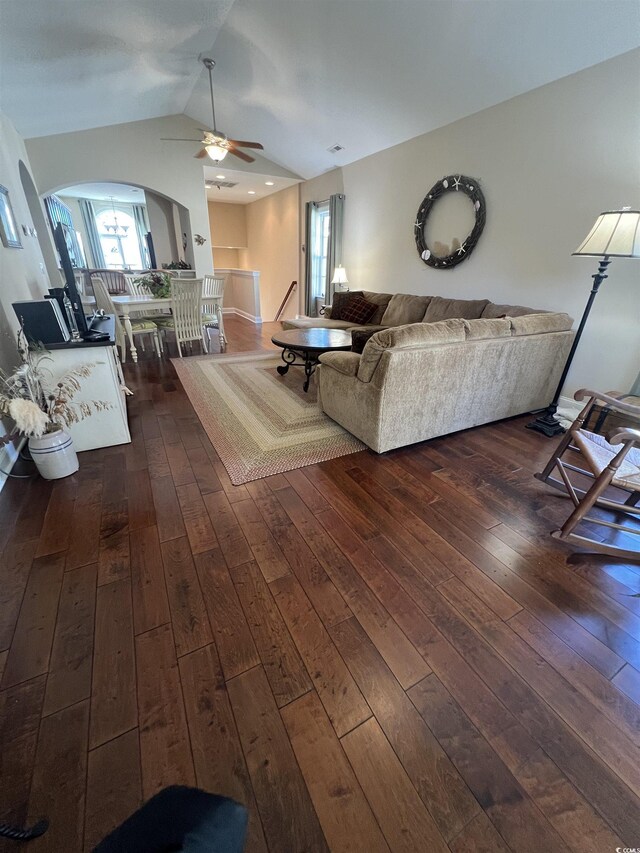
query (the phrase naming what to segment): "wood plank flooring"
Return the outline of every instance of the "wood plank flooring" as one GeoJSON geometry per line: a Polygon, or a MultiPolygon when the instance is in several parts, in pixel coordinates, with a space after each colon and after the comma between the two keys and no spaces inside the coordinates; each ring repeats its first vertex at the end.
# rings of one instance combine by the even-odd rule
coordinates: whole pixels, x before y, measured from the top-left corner
{"type": "MultiPolygon", "coordinates": [[[[378,456],[367,451],[238,487],[231,484],[169,363],[148,353],[138,365],[126,365],[133,444],[82,454],[80,473],[64,481],[12,480],[0,496],[0,820],[29,821],[48,815],[52,828],[28,850],[85,853],[147,798],[170,783],[195,785],[241,800],[249,809],[248,853],[355,851],[530,853],[568,851],[596,853],[640,845],[640,597],[640,566],[577,554],[547,535],[568,509],[564,499],[532,478],[550,455],[551,441],[524,429],[526,417],[493,424],[378,456]]],[[[229,352],[269,348],[275,325],[228,319],[229,352]]]]}

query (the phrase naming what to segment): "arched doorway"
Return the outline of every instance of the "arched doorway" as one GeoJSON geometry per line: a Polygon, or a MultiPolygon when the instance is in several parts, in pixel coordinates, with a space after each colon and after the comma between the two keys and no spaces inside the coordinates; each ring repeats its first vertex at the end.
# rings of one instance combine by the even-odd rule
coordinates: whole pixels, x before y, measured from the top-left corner
{"type": "Polygon", "coordinates": [[[71,211],[74,229],[79,233],[88,265],[100,268],[143,268],[149,265],[145,237],[148,231],[152,235],[157,267],[184,259],[194,266],[192,246],[193,242],[189,211],[173,199],[146,186],[118,181],[96,181],[58,187],[52,193],[71,211]],[[96,253],[101,261],[96,264],[96,253]]]}

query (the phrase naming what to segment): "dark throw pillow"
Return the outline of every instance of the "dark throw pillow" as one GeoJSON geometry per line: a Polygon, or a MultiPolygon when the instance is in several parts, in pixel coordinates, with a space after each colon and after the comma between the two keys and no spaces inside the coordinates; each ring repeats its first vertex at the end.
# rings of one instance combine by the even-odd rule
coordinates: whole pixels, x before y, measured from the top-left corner
{"type": "Polygon", "coordinates": [[[371,336],[372,337],[379,329],[376,327],[369,330],[352,330],[351,334],[352,340],[352,351],[358,354],[362,354],[364,347],[371,336]]]}
{"type": "Polygon", "coordinates": [[[363,296],[363,291],[342,291],[334,293],[331,308],[331,319],[338,320],[342,320],[342,310],[354,296],[363,296]]]}
{"type": "Polygon", "coordinates": [[[345,303],[341,307],[339,319],[348,322],[352,322],[355,324],[362,325],[368,323],[376,312],[378,306],[370,302],[358,295],[354,295],[345,303]]]}

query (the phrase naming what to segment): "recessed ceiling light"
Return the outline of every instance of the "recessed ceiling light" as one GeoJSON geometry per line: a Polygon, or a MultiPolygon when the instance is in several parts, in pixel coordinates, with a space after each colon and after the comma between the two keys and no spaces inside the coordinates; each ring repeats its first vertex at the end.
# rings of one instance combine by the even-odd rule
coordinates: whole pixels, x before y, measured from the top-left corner
{"type": "Polygon", "coordinates": [[[255,191],[251,190],[247,192],[249,193],[247,194],[256,194],[255,191]]]}
{"type": "Polygon", "coordinates": [[[225,175],[219,174],[215,176],[215,177],[220,180],[224,180],[225,179],[225,175]]]}
{"type": "Polygon", "coordinates": [[[274,182],[272,181],[266,181],[265,184],[267,186],[274,186],[274,182]]]}

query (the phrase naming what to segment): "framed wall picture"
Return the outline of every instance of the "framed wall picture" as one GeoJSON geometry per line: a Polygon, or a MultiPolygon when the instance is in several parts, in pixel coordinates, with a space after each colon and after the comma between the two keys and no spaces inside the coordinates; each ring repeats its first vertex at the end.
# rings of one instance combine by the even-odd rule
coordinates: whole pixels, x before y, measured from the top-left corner
{"type": "Polygon", "coordinates": [[[6,187],[0,185],[0,238],[4,246],[10,248],[21,248],[22,245],[9,197],[9,193],[6,187]]]}

